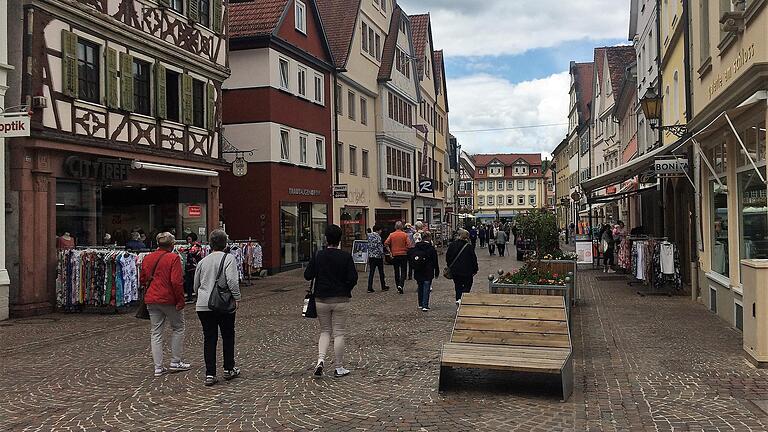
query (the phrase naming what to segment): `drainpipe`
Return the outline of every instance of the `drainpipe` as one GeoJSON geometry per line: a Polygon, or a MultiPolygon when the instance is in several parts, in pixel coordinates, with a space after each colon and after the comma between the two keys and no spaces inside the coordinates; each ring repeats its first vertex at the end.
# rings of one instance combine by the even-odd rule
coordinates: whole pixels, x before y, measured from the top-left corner
{"type": "MultiPolygon", "coordinates": [[[[684,52],[684,67],[685,101],[686,105],[685,116],[686,124],[689,123],[692,117],[693,103],[692,92],[692,69],[690,35],[690,0],[682,0],[682,16],[684,52]]],[[[696,301],[699,292],[698,277],[699,251],[697,242],[698,228],[700,221],[697,202],[701,196],[697,182],[695,182],[693,204],[694,209],[690,234],[690,261],[692,299],[696,301]]],[[[695,149],[692,145],[688,154],[689,166],[696,170],[698,169],[695,164],[695,149]]],[[[698,179],[695,175],[693,179],[698,179]]]]}
{"type": "MultiPolygon", "coordinates": [[[[657,94],[663,99],[663,86],[661,68],[662,46],[660,12],[661,14],[661,0],[656,0],[656,21],[657,57],[656,61],[657,65],[658,87],[657,94]]],[[[659,221],[661,230],[660,235],[664,236],[666,232],[664,220],[665,220],[665,201],[671,197],[664,197],[665,189],[665,181],[661,179],[657,179],[660,189],[661,202],[660,203],[660,215],[661,217],[659,221]]],[[[659,119],[658,138],[659,146],[663,146],[663,129],[660,127],[664,125],[664,114],[663,108],[659,119]]]]}
{"type": "Polygon", "coordinates": [[[334,156],[334,162],[333,160],[335,175],[335,183],[338,184],[340,183],[340,179],[338,161],[340,156],[338,153],[339,131],[338,124],[338,113],[336,108],[338,103],[339,102],[335,99],[341,96],[336,94],[336,90],[338,85],[338,70],[339,69],[335,70],[333,75],[334,79],[334,86],[332,90],[332,94],[334,95],[334,106],[332,107],[334,119],[334,145],[332,153],[334,156]]]}

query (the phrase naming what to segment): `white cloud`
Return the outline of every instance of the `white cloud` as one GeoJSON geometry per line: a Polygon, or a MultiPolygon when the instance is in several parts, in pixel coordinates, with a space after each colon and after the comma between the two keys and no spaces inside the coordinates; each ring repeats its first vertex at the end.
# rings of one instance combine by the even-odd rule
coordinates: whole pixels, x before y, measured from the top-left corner
{"type": "Polygon", "coordinates": [[[629,1],[605,0],[539,0],[535,1],[513,0],[399,0],[398,2],[408,14],[430,12],[436,49],[445,48],[446,56],[466,56],[518,54],[531,49],[557,46],[563,42],[584,39],[593,40],[627,38],[629,22],[629,1]]]}
{"type": "Polygon", "coordinates": [[[503,78],[485,74],[478,74],[448,81],[448,87],[451,132],[457,137],[463,149],[469,153],[502,153],[525,152],[549,154],[565,136],[568,125],[484,132],[457,132],[482,129],[511,128],[523,126],[550,124],[561,124],[567,121],[569,78],[568,72],[562,72],[545,78],[517,83],[513,83],[503,78]]]}

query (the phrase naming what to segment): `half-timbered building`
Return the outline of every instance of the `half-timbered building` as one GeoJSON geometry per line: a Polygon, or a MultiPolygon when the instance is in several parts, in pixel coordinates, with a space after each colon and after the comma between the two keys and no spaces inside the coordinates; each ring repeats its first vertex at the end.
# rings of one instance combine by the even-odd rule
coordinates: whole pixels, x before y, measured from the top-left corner
{"type": "Polygon", "coordinates": [[[149,247],[156,232],[173,231],[179,238],[192,231],[204,240],[208,232],[219,225],[219,170],[225,169],[220,152],[221,84],[227,76],[226,13],[223,0],[20,0],[11,4],[11,16],[22,18],[11,23],[11,62],[16,68],[18,84],[8,94],[32,111],[32,136],[10,141],[8,225],[9,267],[11,278],[11,314],[17,316],[50,311],[55,303],[57,248],[125,244],[131,231],[138,229],[146,233],[149,247]]]}

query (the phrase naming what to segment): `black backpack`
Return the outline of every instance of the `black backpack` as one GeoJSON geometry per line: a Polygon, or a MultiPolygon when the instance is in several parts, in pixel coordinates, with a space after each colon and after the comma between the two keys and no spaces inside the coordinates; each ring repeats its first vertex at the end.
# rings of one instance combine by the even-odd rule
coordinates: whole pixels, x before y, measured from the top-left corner
{"type": "Polygon", "coordinates": [[[426,268],[429,257],[429,250],[422,249],[418,248],[414,248],[411,253],[410,260],[411,266],[416,270],[422,270],[426,268]]]}

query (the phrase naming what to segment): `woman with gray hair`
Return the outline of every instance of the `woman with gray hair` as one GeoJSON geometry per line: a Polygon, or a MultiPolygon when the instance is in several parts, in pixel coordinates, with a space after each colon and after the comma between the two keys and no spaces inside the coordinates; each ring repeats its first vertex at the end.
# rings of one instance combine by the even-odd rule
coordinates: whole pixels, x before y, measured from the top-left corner
{"type": "Polygon", "coordinates": [[[450,244],[446,253],[446,261],[451,272],[455,287],[456,297],[456,304],[459,305],[463,294],[470,292],[472,286],[474,275],[476,275],[479,269],[474,247],[471,247],[469,231],[460,228],[457,233],[458,237],[455,241],[450,244]]]}
{"type": "Polygon", "coordinates": [[[221,331],[224,363],[224,380],[230,380],[240,375],[240,369],[235,366],[235,318],[236,312],[228,313],[221,313],[210,310],[208,306],[210,295],[216,287],[218,279],[223,278],[238,306],[241,295],[239,284],[239,276],[236,260],[234,256],[224,252],[227,245],[228,237],[222,229],[217,229],[211,232],[209,242],[213,252],[199,262],[195,271],[194,284],[194,290],[197,294],[196,310],[203,329],[204,341],[204,356],[206,368],[205,386],[212,386],[218,381],[216,377],[216,352],[219,331],[221,331]]]}

